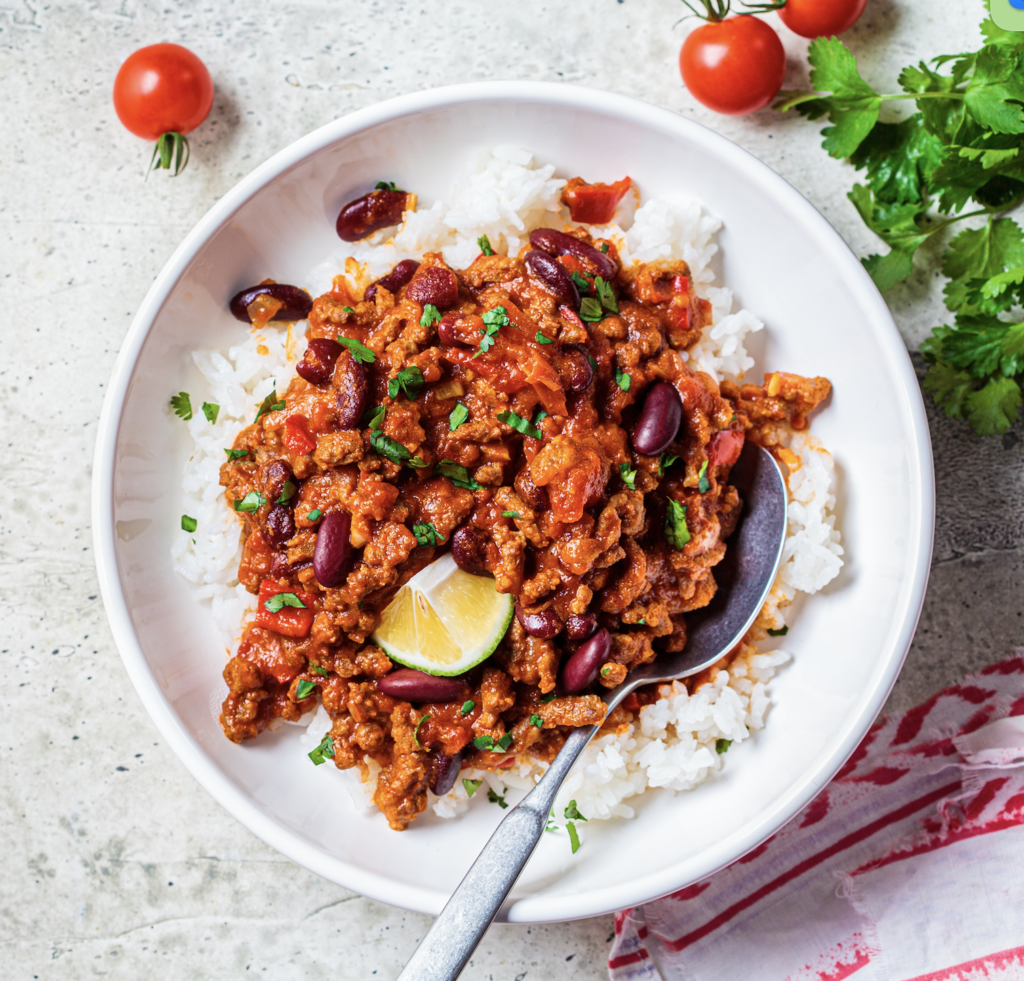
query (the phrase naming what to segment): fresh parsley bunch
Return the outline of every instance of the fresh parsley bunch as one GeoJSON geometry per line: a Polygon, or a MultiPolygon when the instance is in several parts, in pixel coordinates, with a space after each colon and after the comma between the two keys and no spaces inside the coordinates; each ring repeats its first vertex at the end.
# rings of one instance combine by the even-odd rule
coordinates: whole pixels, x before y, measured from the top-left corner
{"type": "Polygon", "coordinates": [[[880,289],[885,291],[911,274],[913,255],[923,242],[954,223],[975,216],[988,216],[984,227],[959,231],[946,249],[942,263],[947,308],[955,314],[954,326],[938,326],[920,349],[930,365],[923,386],[948,415],[967,420],[981,436],[1002,433],[1016,420],[1021,404],[1021,375],[1024,370],[1024,323],[1004,316],[1024,304],[1024,235],[1018,223],[1004,215],[1024,201],[1024,34],[1001,30],[989,17],[980,26],[986,42],[978,51],[943,56],[905,68],[899,77],[900,94],[879,94],[860,77],[854,56],[837,38],[817,38],[808,49],[814,93],[784,93],[778,109],[794,109],[811,119],[829,117],[822,145],[832,157],[846,159],[865,174],[866,184],[856,184],[848,195],[867,225],[891,248],[886,255],[870,255],[862,262],[880,289]],[[895,100],[914,100],[918,112],[900,122],[879,122],[881,104],[895,100]]]}

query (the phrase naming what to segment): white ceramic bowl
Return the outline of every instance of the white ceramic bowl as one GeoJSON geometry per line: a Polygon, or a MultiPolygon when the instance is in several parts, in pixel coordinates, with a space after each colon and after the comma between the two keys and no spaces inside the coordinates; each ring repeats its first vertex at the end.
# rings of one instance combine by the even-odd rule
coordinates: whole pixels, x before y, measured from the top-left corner
{"type": "Polygon", "coordinates": [[[416,191],[425,204],[447,191],[451,175],[475,148],[513,142],[558,165],[559,175],[611,181],[629,173],[645,196],[683,191],[722,219],[720,274],[742,304],[766,321],[754,374],[767,367],[830,377],[835,393],[813,425],[837,462],[839,515],[847,561],[840,577],[802,607],[785,643],[796,659],[773,682],[775,703],[765,729],[732,753],[723,772],[692,793],[649,792],[634,820],[590,824],[585,846],[573,857],[563,836],[545,836],[503,911],[509,921],[542,922],[590,916],[634,905],[678,889],[730,863],[777,831],[828,782],[866,733],[896,678],[916,626],[929,566],[934,510],[930,442],[919,390],[904,347],[881,296],[840,237],[801,195],[766,166],[722,137],[668,111],[606,92],[542,83],[488,83],[439,89],[394,99],[339,119],[283,150],[239,183],[193,229],[156,279],[130,329],[116,364],[101,419],[94,474],[94,531],[100,583],[115,639],[136,690],[171,747],[202,785],[239,821],[283,854],[329,880],[388,903],[436,915],[502,815],[497,807],[476,807],[457,821],[426,815],[405,833],[390,832],[382,816],[357,814],[332,766],[310,767],[290,726],[240,748],[224,739],[216,719],[225,656],[206,609],[172,571],[169,550],[180,517],[179,478],[188,450],[186,428],[168,415],[168,396],[200,384],[189,353],[199,347],[226,347],[244,335],[226,309],[232,293],[269,275],[281,282],[298,281],[331,250],[338,207],[384,176],[416,191]]]}

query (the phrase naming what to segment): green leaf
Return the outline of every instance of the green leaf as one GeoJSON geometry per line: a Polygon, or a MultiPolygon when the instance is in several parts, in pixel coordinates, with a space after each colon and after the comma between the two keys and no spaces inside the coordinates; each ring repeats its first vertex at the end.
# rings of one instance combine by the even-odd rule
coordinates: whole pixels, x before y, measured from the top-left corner
{"type": "Polygon", "coordinates": [[[434,304],[426,303],[423,308],[423,312],[420,321],[420,326],[428,327],[441,321],[442,316],[439,310],[434,304]]]}
{"type": "Polygon", "coordinates": [[[374,188],[377,190],[382,190],[395,192],[400,190],[393,181],[378,181],[374,188]]]}
{"type": "Polygon", "coordinates": [[[473,741],[474,748],[484,751],[493,751],[495,743],[492,736],[487,735],[475,737],[473,741]]]}
{"type": "Polygon", "coordinates": [[[658,476],[661,477],[670,466],[680,459],[678,455],[669,455],[664,452],[659,457],[658,472],[658,476]]]}
{"type": "Polygon", "coordinates": [[[510,324],[506,309],[502,306],[498,306],[482,314],[482,319],[485,325],[484,331],[479,343],[479,350],[473,357],[478,357],[492,347],[495,342],[494,338],[502,327],[510,324]]]}
{"type": "Polygon", "coordinates": [[[463,403],[457,403],[450,414],[449,419],[450,431],[454,432],[469,418],[469,410],[463,403]]]}
{"type": "Polygon", "coordinates": [[[635,480],[637,473],[636,469],[631,470],[628,463],[624,462],[619,464],[619,471],[621,479],[630,490],[635,490],[635,480]]]}
{"type": "Polygon", "coordinates": [[[593,297],[584,297],[581,301],[579,313],[580,318],[586,322],[598,322],[603,319],[605,313],[599,300],[593,297]]]}
{"type": "Polygon", "coordinates": [[[533,712],[530,716],[530,724],[540,729],[544,728],[543,727],[543,718],[539,715],[533,712]]]}
{"type": "Polygon", "coordinates": [[[202,402],[202,410],[205,417],[211,424],[216,424],[219,413],[219,405],[214,403],[202,402]]]}
{"type": "Polygon", "coordinates": [[[183,391],[171,397],[170,404],[175,415],[188,422],[193,415],[189,394],[183,391]]]}
{"type": "Polygon", "coordinates": [[[513,737],[511,733],[507,733],[498,739],[495,745],[502,751],[506,751],[513,741],[513,737]]]}
{"type": "Polygon", "coordinates": [[[721,755],[727,752],[732,743],[732,740],[722,738],[718,738],[715,745],[716,753],[721,755]]]}
{"type": "Polygon", "coordinates": [[[462,782],[468,796],[470,799],[483,783],[483,779],[471,780],[463,777],[462,782]]]}
{"type": "Polygon", "coordinates": [[[475,701],[471,700],[466,700],[463,704],[460,711],[460,716],[465,716],[472,712],[475,707],[475,701]]]}
{"type": "Polygon", "coordinates": [[[296,692],[296,696],[298,700],[302,700],[310,696],[316,687],[316,683],[305,679],[300,679],[297,685],[296,692]]]}
{"type": "Polygon", "coordinates": [[[566,826],[570,838],[572,853],[575,854],[581,846],[579,836],[574,823],[570,821],[566,826]]]}
{"type": "Polygon", "coordinates": [[[861,260],[865,268],[880,291],[884,292],[908,277],[913,271],[912,254],[898,250],[894,250],[884,255],[872,254],[861,260]]]}
{"type": "Polygon", "coordinates": [[[521,514],[517,511],[510,510],[506,511],[501,511],[502,516],[508,518],[517,519],[521,518],[521,514]]]}
{"type": "Polygon", "coordinates": [[[268,612],[275,613],[279,612],[282,608],[286,607],[302,609],[307,609],[306,604],[293,592],[283,592],[275,594],[267,599],[264,603],[264,607],[268,612]]]}
{"type": "Polygon", "coordinates": [[[945,411],[948,416],[959,419],[965,419],[967,397],[977,388],[977,382],[969,374],[941,361],[936,361],[930,367],[922,383],[923,390],[932,396],[937,405],[945,411]]]}
{"type": "Polygon", "coordinates": [[[419,731],[425,721],[426,722],[430,717],[429,713],[421,717],[414,731],[414,740],[416,744],[420,749],[424,748],[420,742],[418,736],[419,731]]]}
{"type": "Polygon", "coordinates": [[[997,133],[1015,134],[1024,132],[1024,108],[1018,102],[1024,98],[1024,80],[1020,76],[1020,57],[1016,51],[1005,46],[987,45],[978,52],[974,72],[965,90],[964,101],[966,109],[980,125],[997,133]]]}
{"type": "Polygon", "coordinates": [[[415,537],[419,545],[424,546],[439,547],[437,546],[443,544],[446,540],[438,534],[431,522],[418,522],[413,525],[412,530],[415,537]]]}
{"type": "Polygon", "coordinates": [[[306,517],[308,521],[317,521],[321,517],[322,513],[321,509],[317,508],[309,512],[306,517]]]}
{"type": "Polygon", "coordinates": [[[548,703],[552,701],[556,698],[556,691],[552,691],[547,694],[539,697],[538,701],[543,704],[548,703]]]}
{"type": "Polygon", "coordinates": [[[675,550],[681,550],[690,540],[690,535],[686,521],[687,507],[672,498],[668,498],[666,502],[666,509],[664,525],[664,538],[675,550]]]}
{"type": "Polygon", "coordinates": [[[705,460],[702,465],[698,474],[698,489],[699,493],[704,494],[709,492],[711,488],[710,483],[706,475],[709,461],[705,460]]]}
{"type": "Polygon", "coordinates": [[[1019,147],[1003,149],[991,149],[972,147],[959,147],[959,157],[972,161],[979,161],[984,170],[989,170],[1015,159],[1019,153],[1019,147]]]}
{"type": "Polygon", "coordinates": [[[808,59],[812,67],[810,82],[816,92],[828,93],[828,97],[793,104],[798,111],[812,119],[819,118],[827,113],[831,125],[822,130],[824,148],[831,156],[842,159],[851,156],[876,124],[882,99],[860,76],[854,55],[835,37],[814,39],[808,50],[808,59]]]}
{"type": "Polygon", "coordinates": [[[278,401],[276,389],[265,397],[258,407],[256,416],[254,420],[255,425],[263,415],[275,411],[279,411],[285,408],[285,401],[278,401]]]}
{"type": "Polygon", "coordinates": [[[297,490],[296,484],[290,480],[286,480],[284,484],[280,495],[276,502],[278,504],[286,504],[295,494],[297,490]]]}
{"type": "Polygon", "coordinates": [[[402,369],[397,375],[388,380],[388,394],[393,399],[397,399],[400,391],[403,391],[410,401],[415,401],[425,384],[425,380],[420,368],[413,365],[402,369]]]}
{"type": "Polygon", "coordinates": [[[585,822],[589,820],[578,811],[576,799],[572,799],[564,810],[564,818],[568,820],[581,820],[585,822]]]}
{"type": "Polygon", "coordinates": [[[194,533],[197,529],[198,524],[196,519],[184,514],[181,517],[181,526],[182,530],[188,533],[194,533]]]}
{"type": "MultiPolygon", "coordinates": [[[[916,67],[911,66],[904,69],[899,78],[899,82],[904,91],[911,94],[933,94],[954,92],[973,65],[973,55],[967,56],[951,56],[957,60],[950,75],[943,75],[932,70],[923,61],[916,67]]],[[[953,142],[964,118],[963,100],[959,98],[943,99],[929,97],[915,100],[924,127],[944,144],[953,142]]]]}
{"type": "Polygon", "coordinates": [[[329,671],[319,665],[310,663],[310,670],[317,674],[325,677],[329,677],[329,671]]]}
{"type": "Polygon", "coordinates": [[[943,258],[942,271],[950,280],[944,290],[947,308],[957,310],[967,302],[968,288],[971,280],[992,278],[1010,268],[1024,265],[1024,233],[1014,220],[1003,218],[988,223],[980,229],[963,229],[951,242],[943,258]]]}
{"type": "Polygon", "coordinates": [[[591,283],[577,271],[574,270],[570,275],[570,277],[581,293],[588,293],[592,288],[591,283]]]}
{"type": "Polygon", "coordinates": [[[492,788],[488,789],[487,798],[489,802],[498,804],[503,809],[507,809],[508,805],[506,802],[504,795],[498,795],[492,788]]]}
{"type": "Polygon", "coordinates": [[[444,459],[435,466],[435,472],[449,479],[458,487],[470,490],[480,490],[483,486],[471,478],[467,468],[448,459],[444,459]]]}
{"type": "Polygon", "coordinates": [[[603,308],[617,315],[619,312],[618,304],[612,286],[601,277],[597,275],[594,282],[598,298],[603,308]]]}
{"type": "Polygon", "coordinates": [[[905,204],[878,202],[869,188],[858,184],[848,193],[848,197],[857,209],[866,225],[891,247],[892,251],[885,256],[873,255],[862,261],[865,267],[880,290],[884,291],[909,276],[912,271],[912,257],[917,248],[942,226],[937,224],[934,229],[922,230],[917,222],[925,213],[921,204],[909,203],[905,204]]]}
{"type": "Polygon", "coordinates": [[[325,762],[325,758],[335,758],[336,752],[331,735],[327,734],[319,745],[307,755],[315,765],[319,765],[325,762]]]}
{"type": "Polygon", "coordinates": [[[1016,421],[1022,401],[1021,391],[1018,383],[1014,378],[1003,377],[992,379],[982,388],[970,394],[966,399],[965,406],[968,420],[974,429],[982,436],[1002,434],[1016,421]]]}
{"type": "Polygon", "coordinates": [[[553,339],[546,337],[539,329],[535,336],[535,340],[538,344],[545,345],[549,345],[554,343],[553,339]]]}
{"type": "Polygon", "coordinates": [[[784,636],[788,634],[788,625],[784,625],[782,628],[778,629],[768,628],[766,633],[770,636],[775,637],[784,636]]]}
{"type": "Polygon", "coordinates": [[[623,391],[629,391],[631,383],[631,374],[624,372],[616,365],[615,372],[615,381],[618,387],[623,391]]]}
{"type": "Polygon", "coordinates": [[[419,457],[414,457],[408,449],[401,443],[385,435],[381,430],[377,429],[371,433],[371,446],[373,450],[393,463],[400,465],[404,464],[414,469],[419,469],[428,465],[419,457]]]}
{"type": "Polygon", "coordinates": [[[509,426],[522,434],[538,440],[543,439],[543,433],[528,420],[523,418],[509,408],[496,414],[497,420],[509,426]]]}
{"type": "Polygon", "coordinates": [[[255,491],[249,491],[244,498],[234,500],[233,505],[235,511],[245,513],[255,513],[259,507],[266,503],[266,499],[255,491]]]}
{"type": "Polygon", "coordinates": [[[877,123],[849,159],[856,168],[866,170],[866,178],[877,200],[890,203],[917,203],[925,200],[928,181],[943,159],[943,142],[926,128],[921,113],[895,124],[877,123]]]}
{"type": "Polygon", "coordinates": [[[227,454],[229,461],[232,461],[243,458],[249,455],[249,450],[236,449],[230,448],[225,448],[224,451],[227,454]]]}
{"type": "Polygon", "coordinates": [[[487,235],[482,235],[477,240],[478,247],[485,256],[490,256],[494,255],[494,252],[487,235]]]}
{"type": "Polygon", "coordinates": [[[336,338],[338,342],[347,349],[355,360],[360,363],[369,364],[376,362],[376,354],[364,345],[357,339],[345,337],[339,334],[336,338]]]}
{"type": "Polygon", "coordinates": [[[382,429],[386,416],[386,409],[383,405],[369,408],[364,414],[361,421],[363,425],[373,430],[382,429]]]}

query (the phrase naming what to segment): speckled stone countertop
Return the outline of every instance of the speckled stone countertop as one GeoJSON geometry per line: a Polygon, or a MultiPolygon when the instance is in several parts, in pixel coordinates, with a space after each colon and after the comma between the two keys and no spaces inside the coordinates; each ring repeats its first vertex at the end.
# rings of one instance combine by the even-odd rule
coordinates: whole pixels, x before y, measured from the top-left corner
{"type": "MultiPolygon", "coordinates": [[[[821,151],[816,124],[767,112],[743,119],[718,118],[693,102],[681,86],[675,60],[687,25],[673,26],[684,10],[676,0],[518,0],[514,3],[288,0],[283,2],[99,0],[0,0],[0,85],[4,141],[0,156],[0,295],[7,317],[0,366],[4,436],[0,547],[3,574],[0,840],[5,842],[4,874],[0,879],[0,975],[14,979],[217,979],[262,976],[283,979],[394,978],[430,920],[353,895],[292,864],[251,836],[209,798],[162,743],[120,665],[98,596],[88,515],[94,433],[108,374],[134,312],[159,269],[196,220],[245,173],[296,138],[340,115],[400,93],[457,82],[517,78],[573,83],[633,95],[702,122],[746,147],[790,181],[820,209],[861,256],[878,247],[845,197],[854,172],[821,151]],[[184,43],[206,60],[218,89],[212,117],[193,137],[193,161],[181,178],[143,177],[149,151],[117,123],[109,96],[118,63],[136,47],[162,40],[184,43]]],[[[1022,642],[1022,430],[984,441],[930,409],[939,504],[932,578],[917,637],[889,706],[903,709],[1022,642]]],[[[949,0],[870,0],[865,16],[847,36],[868,79],[891,87],[901,65],[975,44],[980,5],[949,0]]],[[[603,977],[613,919],[602,917],[570,924],[493,927],[462,977],[514,981],[603,977]]],[[[912,350],[943,315],[935,243],[920,256],[915,276],[888,296],[902,334],[912,350]]],[[[806,84],[805,43],[782,28],[790,62],[787,89],[806,84]]]]}

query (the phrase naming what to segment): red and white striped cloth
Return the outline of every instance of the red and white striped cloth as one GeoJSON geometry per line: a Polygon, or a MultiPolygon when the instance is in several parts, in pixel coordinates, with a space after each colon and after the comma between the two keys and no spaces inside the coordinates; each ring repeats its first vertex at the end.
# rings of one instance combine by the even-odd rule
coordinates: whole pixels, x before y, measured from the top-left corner
{"type": "Polygon", "coordinates": [[[1008,658],[937,694],[897,719],[879,719],[835,779],[792,821],[767,842],[712,877],[665,898],[618,914],[608,970],[612,981],[934,981],[1003,981],[1024,979],[1024,647],[1008,658]]]}

